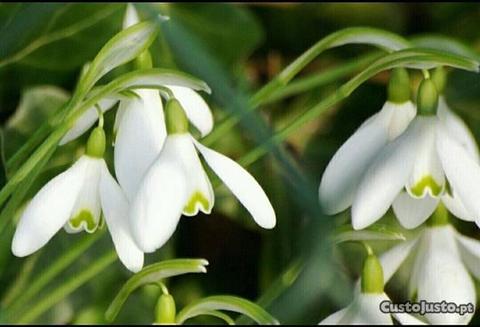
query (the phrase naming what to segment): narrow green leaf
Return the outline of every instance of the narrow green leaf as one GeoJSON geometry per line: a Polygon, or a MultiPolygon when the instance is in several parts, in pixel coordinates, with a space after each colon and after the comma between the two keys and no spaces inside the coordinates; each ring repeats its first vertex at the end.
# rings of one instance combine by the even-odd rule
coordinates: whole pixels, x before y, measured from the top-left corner
{"type": "Polygon", "coordinates": [[[271,137],[268,141],[257,147],[242,157],[239,161],[242,165],[247,166],[253,163],[266,153],[271,146],[280,143],[306,123],[317,117],[336,104],[346,98],[362,84],[380,72],[397,67],[403,67],[421,69],[429,69],[438,66],[448,66],[474,72],[478,72],[480,67],[478,61],[465,57],[430,49],[420,49],[412,48],[399,51],[386,55],[373,63],[365,69],[320,102],[307,109],[284,128],[271,137]]]}
{"type": "Polygon", "coordinates": [[[478,60],[480,60],[480,54],[466,44],[463,43],[456,39],[451,38],[443,35],[435,34],[426,34],[424,35],[416,36],[410,39],[410,40],[416,47],[433,49],[437,50],[451,53],[467,57],[478,60]]]}
{"type": "Polygon", "coordinates": [[[158,30],[155,23],[148,22],[143,22],[124,29],[107,42],[97,55],[90,66],[88,71],[84,77],[80,82],[79,86],[80,94],[86,93],[100,78],[113,69],[132,60],[149,47],[155,38],[158,30]]]}
{"type": "Polygon", "coordinates": [[[376,240],[391,241],[405,241],[406,239],[404,235],[400,232],[393,230],[387,225],[375,224],[366,229],[360,230],[353,230],[351,226],[344,226],[336,230],[333,236],[334,243],[340,243],[354,241],[371,241],[376,240]]]}
{"type": "Polygon", "coordinates": [[[231,311],[243,314],[251,318],[259,324],[266,325],[279,325],[278,321],[261,307],[254,303],[245,299],[233,296],[224,295],[226,296],[212,296],[201,299],[187,306],[180,311],[177,316],[177,323],[182,324],[187,320],[196,316],[208,314],[214,311],[222,310],[231,311]]]}
{"type": "Polygon", "coordinates": [[[305,67],[323,52],[329,49],[348,44],[366,44],[376,46],[389,52],[411,47],[410,43],[399,35],[380,29],[365,27],[353,27],[340,30],[326,36],[311,47],[280,72],[275,78],[256,93],[252,99],[252,103],[256,105],[285,85],[305,67]]]}
{"type": "Polygon", "coordinates": [[[208,262],[204,259],[176,259],[159,262],[145,267],[139,272],[132,276],[123,286],[108,308],[105,314],[106,321],[112,322],[118,314],[121,308],[131,293],[140,287],[147,284],[154,283],[166,278],[187,273],[205,273],[208,262]]]}

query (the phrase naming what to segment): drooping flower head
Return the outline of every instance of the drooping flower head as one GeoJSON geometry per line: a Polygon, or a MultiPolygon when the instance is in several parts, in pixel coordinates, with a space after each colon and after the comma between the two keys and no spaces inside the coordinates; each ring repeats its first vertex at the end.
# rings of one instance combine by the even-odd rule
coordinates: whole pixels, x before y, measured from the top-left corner
{"type": "Polygon", "coordinates": [[[416,108],[410,100],[410,89],[408,73],[403,69],[394,69],[388,87],[388,98],[380,112],[367,119],[347,141],[337,151],[329,163],[322,177],[319,189],[319,198],[324,211],[328,214],[336,214],[350,207],[356,195],[358,187],[364,174],[384,146],[398,137],[407,127],[416,114],[416,108]]]}
{"type": "Polygon", "coordinates": [[[352,224],[355,229],[365,228],[382,217],[392,204],[396,215],[402,225],[407,228],[415,228],[425,221],[432,213],[441,200],[450,211],[460,218],[471,221],[480,218],[480,169],[478,155],[474,141],[464,123],[444,105],[440,106],[437,88],[432,79],[426,79],[420,84],[417,99],[418,115],[401,136],[382,150],[363,177],[352,206],[352,224]]]}
{"type": "Polygon", "coordinates": [[[369,253],[364,263],[360,282],[361,286],[360,290],[355,292],[354,298],[351,304],[345,308],[334,313],[327,317],[318,324],[323,325],[393,325],[393,318],[402,324],[423,324],[421,321],[406,313],[395,313],[383,312],[381,309],[383,302],[392,302],[384,292],[384,274],[382,266],[379,260],[373,253],[369,253]]]}
{"type": "Polygon", "coordinates": [[[145,175],[131,204],[130,213],[130,222],[133,234],[140,248],[147,252],[152,252],[161,247],[171,236],[175,230],[182,214],[189,216],[195,215],[200,211],[209,214],[214,206],[214,195],[212,186],[199,158],[198,152],[202,155],[206,162],[251,214],[253,218],[262,228],[273,228],[275,224],[275,213],[266,195],[258,183],[245,169],[229,158],[215,151],[204,146],[193,138],[189,132],[189,122],[182,105],[174,98],[170,98],[166,105],[165,115],[168,135],[161,151],[145,175]]]}
{"type": "Polygon", "coordinates": [[[77,233],[83,231],[94,233],[100,225],[102,213],[120,259],[128,269],[135,272],[141,269],[143,265],[143,253],[134,242],[130,232],[127,218],[128,204],[125,194],[111,175],[103,158],[105,147],[105,134],[102,127],[97,127],[92,132],[87,143],[86,152],[68,169],[54,178],[42,187],[29,203],[20,218],[12,242],[12,251],[14,255],[21,257],[29,255],[41,248],[63,227],[68,233],[77,233]]]}
{"type": "MultiPolygon", "coordinates": [[[[471,275],[478,279],[480,275],[478,267],[478,260],[480,260],[480,241],[462,235],[449,224],[446,210],[441,203],[433,216],[429,219],[426,227],[414,238],[396,246],[380,256],[385,275],[384,277],[387,282],[398,269],[409,257],[413,257],[413,265],[410,269],[408,291],[409,297],[417,302],[421,301],[441,303],[445,302],[460,305],[470,305],[473,309],[476,304],[476,291],[471,275]]],[[[425,313],[425,317],[431,324],[467,324],[473,318],[473,312],[466,312],[462,314],[451,312],[425,313]]]]}

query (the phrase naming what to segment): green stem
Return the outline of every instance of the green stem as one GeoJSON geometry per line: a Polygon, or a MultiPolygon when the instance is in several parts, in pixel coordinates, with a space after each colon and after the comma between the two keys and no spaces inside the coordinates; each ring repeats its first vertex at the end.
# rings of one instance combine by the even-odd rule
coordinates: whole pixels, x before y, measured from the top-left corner
{"type": "Polygon", "coordinates": [[[52,280],[68,267],[104,234],[104,228],[94,234],[85,236],[82,240],[77,243],[64,254],[60,257],[34,280],[24,292],[18,297],[13,305],[7,309],[10,316],[14,316],[34,297],[52,280]]]}
{"type": "Polygon", "coordinates": [[[23,324],[27,324],[32,322],[41,315],[68,295],[77,289],[89,280],[94,277],[108,267],[117,259],[116,251],[112,250],[105,254],[81,272],[73,276],[64,283],[44,296],[32,306],[27,308],[21,315],[17,315],[18,319],[15,323],[23,324]]]}

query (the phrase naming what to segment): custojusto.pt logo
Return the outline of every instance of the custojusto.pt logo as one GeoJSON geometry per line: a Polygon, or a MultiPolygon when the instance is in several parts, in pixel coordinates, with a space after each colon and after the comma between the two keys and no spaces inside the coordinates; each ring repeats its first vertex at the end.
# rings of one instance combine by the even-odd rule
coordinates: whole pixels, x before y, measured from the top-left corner
{"type": "Polygon", "coordinates": [[[380,310],[384,313],[410,313],[423,315],[431,313],[456,313],[462,315],[469,313],[474,313],[475,308],[473,303],[469,303],[459,304],[451,302],[444,301],[440,302],[428,302],[424,300],[417,302],[413,302],[409,301],[401,303],[393,303],[389,300],[385,300],[380,303],[380,310]]]}

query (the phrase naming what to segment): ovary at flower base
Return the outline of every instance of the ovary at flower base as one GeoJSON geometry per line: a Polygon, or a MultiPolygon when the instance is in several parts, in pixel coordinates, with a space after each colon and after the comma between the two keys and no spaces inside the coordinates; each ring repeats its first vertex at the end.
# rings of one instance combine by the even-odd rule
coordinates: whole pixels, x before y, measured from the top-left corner
{"type": "Polygon", "coordinates": [[[445,102],[439,103],[437,88],[432,79],[424,79],[420,85],[417,100],[418,115],[401,136],[382,150],[362,178],[352,205],[352,224],[355,229],[365,228],[382,217],[392,204],[395,213],[401,224],[407,228],[415,228],[424,222],[432,213],[440,201],[459,218],[470,221],[480,220],[480,169],[478,153],[474,140],[463,122],[445,106],[445,102]]]}
{"type": "Polygon", "coordinates": [[[172,98],[167,102],[165,114],[168,135],[162,150],[145,175],[131,204],[129,217],[133,235],[140,248],[145,252],[152,252],[161,247],[171,236],[175,230],[182,214],[189,216],[195,215],[200,211],[209,214],[214,206],[214,195],[212,186],[205,172],[197,152],[202,155],[206,162],[245,207],[260,226],[264,228],[273,228],[276,222],[275,213],[265,193],[259,184],[245,169],[229,158],[215,151],[204,146],[195,140],[188,131],[189,123],[182,106],[176,99],[172,98]]]}
{"type": "Polygon", "coordinates": [[[111,175],[103,158],[105,147],[105,135],[102,127],[97,127],[92,131],[87,144],[86,153],[79,158],[71,167],[44,185],[28,204],[20,218],[12,242],[12,251],[14,255],[21,257],[32,254],[41,248],[63,227],[68,233],[75,233],[83,231],[93,233],[99,228],[102,212],[119,258],[128,269],[134,272],[139,271],[143,265],[143,253],[134,242],[130,232],[127,218],[128,206],[125,194],[111,175]]]}

